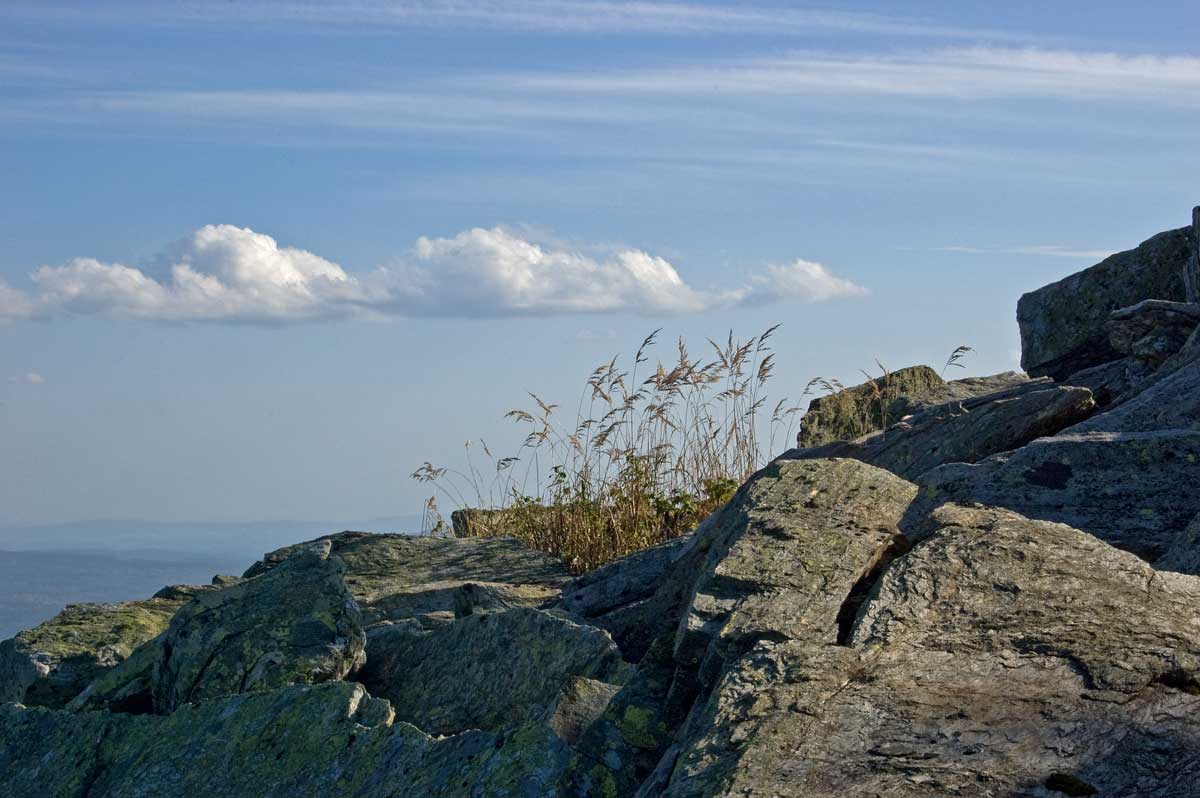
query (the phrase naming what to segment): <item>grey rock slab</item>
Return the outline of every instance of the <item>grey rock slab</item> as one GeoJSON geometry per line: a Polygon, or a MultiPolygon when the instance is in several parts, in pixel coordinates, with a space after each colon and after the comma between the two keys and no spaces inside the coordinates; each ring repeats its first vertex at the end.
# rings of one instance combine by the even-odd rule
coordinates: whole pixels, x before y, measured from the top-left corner
{"type": "Polygon", "coordinates": [[[212,587],[176,586],[164,589],[151,599],[118,603],[69,605],[55,617],[0,644],[0,702],[11,701],[33,706],[63,707],[100,676],[123,662],[138,648],[164,631],[173,615],[188,600],[212,587]]]}
{"type": "Polygon", "coordinates": [[[963,400],[1018,385],[1028,379],[1023,373],[1012,372],[947,382],[930,366],[918,365],[883,374],[869,382],[813,399],[801,421],[801,428],[797,436],[797,448],[809,448],[841,440],[851,440],[887,427],[912,413],[950,401],[963,400]]]}
{"type": "Polygon", "coordinates": [[[620,691],[621,686],[583,677],[573,677],[545,713],[545,722],[568,745],[575,745],[584,732],[602,716],[615,695],[620,691]]]}
{"type": "Polygon", "coordinates": [[[1142,432],[1175,429],[1200,430],[1200,360],[1194,360],[1164,375],[1155,374],[1136,395],[1112,409],[1076,424],[1065,431],[1072,433],[1097,432],[1142,432]]]}
{"type": "Polygon", "coordinates": [[[1148,299],[1182,301],[1186,299],[1182,271],[1194,245],[1189,228],[1180,228],[1155,235],[1134,249],[1112,255],[1094,266],[1022,296],[1018,302],[1017,317],[1022,343],[1022,366],[1031,376],[1050,376],[1060,381],[1075,372],[1120,358],[1109,339],[1108,320],[1113,312],[1148,299]]]}
{"type": "Polygon", "coordinates": [[[838,621],[855,586],[899,546],[897,523],[916,492],[916,487],[884,470],[850,459],[830,460],[778,460],[749,479],[704,533],[710,542],[706,558],[698,572],[677,629],[674,652],[676,665],[697,671],[701,684],[711,684],[727,661],[737,658],[760,640],[804,639],[833,643],[839,634],[838,621]]]}
{"type": "Polygon", "coordinates": [[[166,630],[92,685],[72,703],[72,708],[145,708],[146,701],[139,691],[149,685],[149,706],[157,713],[171,713],[182,705],[244,692],[267,690],[294,683],[308,684],[341,679],[355,671],[363,661],[365,636],[358,607],[343,582],[344,566],[338,558],[329,555],[329,543],[318,549],[302,549],[271,570],[231,586],[202,593],[176,612],[166,630]]]}
{"type": "Polygon", "coordinates": [[[1108,322],[1109,339],[1114,350],[1124,355],[1131,356],[1153,365],[1160,365],[1182,348],[1200,323],[1200,304],[1194,304],[1156,299],[1147,299],[1132,306],[1113,311],[1108,322]]]}
{"type": "Polygon", "coordinates": [[[394,721],[388,701],[372,698],[361,685],[336,682],[315,686],[293,686],[269,692],[240,695],[181,708],[170,716],[137,716],[98,712],[76,713],[0,705],[0,792],[6,798],[161,798],[165,796],[205,796],[209,798],[325,798],[332,795],[360,798],[424,798],[428,796],[522,798],[552,795],[568,758],[567,748],[544,723],[491,732],[473,731],[445,738],[433,738],[410,725],[394,721]]]}
{"type": "Polygon", "coordinates": [[[245,572],[248,577],[266,572],[299,549],[327,540],[334,554],[346,564],[345,582],[361,609],[366,624],[417,617],[428,625],[453,619],[461,588],[469,583],[485,586],[488,597],[475,606],[496,609],[518,606],[539,606],[556,600],[560,588],[571,576],[561,561],[506,538],[453,539],[359,532],[344,532],[271,552],[245,572]]]}
{"type": "Polygon", "coordinates": [[[433,734],[451,734],[474,728],[489,730],[541,716],[576,676],[607,682],[623,681],[631,670],[608,633],[537,609],[522,608],[469,616],[433,629],[424,629],[412,622],[373,627],[368,638],[366,664],[358,678],[373,694],[391,700],[398,718],[433,734]]]}
{"type": "Polygon", "coordinates": [[[715,796],[967,796],[1149,795],[1177,798],[1194,795],[1200,772],[1200,578],[1157,572],[1136,558],[1064,525],[1033,521],[1003,510],[946,506],[931,519],[932,534],[883,573],[844,647],[799,640],[764,641],[727,668],[704,708],[704,721],[684,743],[663,796],[715,796]]]}
{"type": "Polygon", "coordinates": [[[839,442],[813,448],[793,450],[781,456],[787,459],[810,459],[834,457],[850,457],[885,469],[909,480],[939,465],[954,462],[973,463],[992,454],[1018,448],[1037,438],[1053,434],[1090,416],[1096,406],[1088,388],[1054,385],[1044,380],[1035,380],[999,392],[964,400],[951,402],[918,412],[886,430],[851,441],[839,442]]]}
{"type": "Polygon", "coordinates": [[[1195,575],[1200,575],[1200,515],[1198,515],[1184,531],[1153,564],[1156,569],[1195,575]]]}
{"type": "Polygon", "coordinates": [[[1066,523],[1153,562],[1173,544],[1200,509],[1200,437],[1199,430],[1164,430],[1148,432],[1073,432],[1036,440],[1018,450],[992,456],[975,464],[951,464],[938,467],[916,478],[921,490],[901,527],[913,539],[920,538],[921,519],[934,507],[948,502],[975,503],[1011,509],[1031,518],[1066,523]]]}

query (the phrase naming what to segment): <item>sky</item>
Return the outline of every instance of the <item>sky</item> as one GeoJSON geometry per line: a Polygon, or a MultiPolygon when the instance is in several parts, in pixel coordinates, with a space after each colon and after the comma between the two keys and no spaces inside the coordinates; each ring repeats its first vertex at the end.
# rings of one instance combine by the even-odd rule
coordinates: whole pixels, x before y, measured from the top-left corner
{"type": "Polygon", "coordinates": [[[942,362],[955,346],[971,345],[970,374],[1018,368],[1017,297],[1187,221],[1200,196],[1200,8],[1193,2],[917,2],[735,3],[526,0],[463,2],[113,0],[108,3],[4,0],[0,15],[0,521],[355,519],[416,513],[429,490],[408,477],[422,461],[458,465],[467,439],[507,450],[521,440],[503,412],[529,403],[528,391],[570,405],[594,367],[661,327],[666,358],[674,338],[749,337],[778,322],[773,396],[797,397],[816,375],[854,382],[862,369],[942,362]]]}

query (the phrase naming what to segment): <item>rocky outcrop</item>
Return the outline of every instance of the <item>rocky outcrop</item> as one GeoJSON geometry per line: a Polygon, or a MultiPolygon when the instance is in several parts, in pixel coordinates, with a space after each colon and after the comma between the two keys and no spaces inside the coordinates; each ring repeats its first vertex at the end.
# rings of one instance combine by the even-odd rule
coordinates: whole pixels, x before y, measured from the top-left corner
{"type": "Polygon", "coordinates": [[[344,567],[338,558],[330,556],[328,540],[316,546],[299,549],[272,570],[232,586],[201,594],[177,611],[165,631],[91,686],[74,701],[73,708],[108,707],[130,711],[149,709],[159,713],[171,713],[181,705],[244,692],[268,690],[290,684],[310,684],[342,679],[357,669],[363,661],[365,637],[358,608],[343,582],[344,567]]]}
{"type": "Polygon", "coordinates": [[[415,618],[427,626],[452,621],[457,611],[534,607],[553,601],[570,575],[558,559],[528,549],[511,539],[495,538],[462,540],[392,534],[344,532],[269,553],[245,573],[248,578],[269,571],[301,547],[328,540],[333,554],[344,563],[346,585],[359,605],[366,624],[415,618]]]}
{"type": "Polygon", "coordinates": [[[1109,339],[1113,349],[1123,355],[1133,357],[1152,366],[1160,365],[1181,349],[1200,323],[1200,305],[1156,299],[1147,299],[1132,306],[1113,311],[1108,322],[1109,339]]]}
{"type": "Polygon", "coordinates": [[[1150,432],[1081,432],[1040,439],[1012,452],[996,455],[974,464],[948,464],[920,476],[921,491],[904,526],[910,537],[919,519],[933,507],[950,502],[972,502],[1014,510],[1030,518],[1060,522],[1085,531],[1113,545],[1153,561],[1173,545],[1200,508],[1200,493],[1194,489],[1200,482],[1200,430],[1165,430],[1150,432]]]}
{"type": "MultiPolygon", "coordinates": [[[[689,562],[685,557],[695,550],[696,535],[686,535],[623,557],[585,574],[564,585],[558,606],[583,622],[609,631],[627,659],[635,662],[641,659],[654,640],[667,629],[683,599],[689,562]]],[[[711,523],[711,519],[702,525],[702,529],[711,523]]]]}
{"type": "Polygon", "coordinates": [[[918,412],[887,429],[852,441],[837,442],[809,449],[792,450],[781,457],[791,459],[817,459],[833,457],[849,457],[877,466],[909,479],[940,465],[953,462],[972,463],[993,454],[1017,448],[1039,437],[1053,434],[1090,416],[1096,406],[1088,388],[1055,385],[1046,380],[1033,380],[1001,391],[959,401],[953,401],[918,412]]]}
{"type": "Polygon", "coordinates": [[[676,665],[694,670],[701,685],[711,685],[726,663],[737,658],[763,639],[819,638],[828,644],[837,641],[837,618],[850,612],[844,602],[872,571],[904,548],[897,524],[916,491],[912,485],[888,473],[853,460],[777,461],[748,482],[708,531],[708,555],[696,577],[675,636],[673,654],[676,665]]]}
{"type": "Polygon", "coordinates": [[[837,441],[852,440],[887,427],[918,411],[951,401],[964,400],[1009,388],[1026,380],[1026,376],[1015,372],[948,382],[929,366],[920,365],[889,372],[869,382],[813,399],[803,417],[797,439],[797,448],[810,448],[837,441]]]}
{"type": "Polygon", "coordinates": [[[582,677],[610,683],[625,680],[629,669],[608,633],[533,609],[516,609],[472,616],[432,630],[423,630],[414,622],[376,627],[370,632],[367,663],[359,678],[374,695],[391,700],[399,717],[432,734],[451,734],[474,728],[493,730],[543,716],[574,678],[582,677]]]}
{"type": "Polygon", "coordinates": [[[70,604],[55,617],[0,644],[0,703],[11,701],[31,706],[63,707],[105,672],[119,665],[139,647],[165,630],[172,616],[186,601],[210,587],[176,586],[162,590],[152,599],[112,604],[70,604]]]}
{"type": "Polygon", "coordinates": [[[1060,381],[1077,371],[1115,360],[1121,356],[1110,343],[1108,323],[1111,313],[1149,299],[1186,301],[1183,272],[1195,244],[1189,227],[1157,234],[1134,249],[1112,255],[1093,267],[1021,296],[1017,308],[1017,318],[1022,340],[1022,367],[1032,376],[1050,376],[1060,381]]]}
{"type": "Polygon", "coordinates": [[[1097,408],[1103,409],[1119,405],[1136,394],[1154,372],[1154,368],[1133,357],[1127,357],[1083,369],[1068,376],[1062,383],[1068,385],[1088,388],[1092,393],[1097,408]]]}
{"type": "MultiPolygon", "coordinates": [[[[186,602],[118,663],[73,676],[65,658],[38,684],[7,677],[25,701],[65,682],[58,706],[88,677],[94,681],[62,710],[8,704],[0,708],[0,796],[471,796],[581,798],[1022,796],[1193,796],[1200,776],[1200,574],[1200,333],[1187,327],[1194,310],[1167,293],[1190,234],[1174,231],[1021,300],[1027,363],[1077,384],[1011,374],[947,383],[923,367],[816,401],[800,439],[822,445],[790,453],[759,471],[690,534],[572,578],[561,563],[496,536],[504,516],[480,516],[485,536],[454,540],[346,533],[288,547],[204,593],[166,590],[152,601],[186,602]]],[[[36,642],[70,638],[71,611],[22,637],[25,674],[36,642]]],[[[75,647],[93,662],[104,645],[92,632],[75,647]]]]}
{"type": "Polygon", "coordinates": [[[248,694],[182,707],[167,717],[54,711],[0,706],[0,794],[7,796],[53,795],[57,798],[150,798],[160,796],[206,796],[210,798],[324,798],[345,795],[360,798],[425,798],[429,796],[550,796],[568,757],[566,747],[544,723],[494,733],[475,731],[437,739],[407,724],[394,721],[387,701],[370,697],[362,686],[343,682],[315,686],[293,686],[266,693],[248,694]]]}
{"type": "Polygon", "coordinates": [[[1079,531],[995,510],[946,506],[931,519],[932,535],[885,571],[841,647],[806,639],[764,640],[727,670],[682,748],[663,796],[801,795],[805,796],[1058,795],[1192,795],[1200,768],[1200,639],[1196,635],[1200,579],[1161,573],[1079,531]]]}

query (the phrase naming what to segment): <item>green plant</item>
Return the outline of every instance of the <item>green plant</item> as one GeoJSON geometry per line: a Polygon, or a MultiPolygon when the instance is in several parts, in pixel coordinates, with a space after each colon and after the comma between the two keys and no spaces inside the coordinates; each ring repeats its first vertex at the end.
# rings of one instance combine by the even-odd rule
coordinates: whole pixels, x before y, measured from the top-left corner
{"type": "Polygon", "coordinates": [[[505,417],[529,429],[518,455],[496,459],[485,443],[481,447],[492,465],[489,477],[473,463],[471,443],[467,442],[465,471],[424,464],[411,476],[432,485],[455,505],[483,510],[470,516],[469,533],[512,535],[529,545],[562,557],[574,570],[587,570],[614,558],[685,533],[731,497],[743,480],[764,464],[779,443],[789,440],[801,407],[780,399],[767,415],[767,384],[773,375],[774,357],[768,344],[778,325],[747,341],[709,342],[712,358],[693,358],[681,337],[671,362],[648,365],[659,335],[657,329],[641,342],[627,371],[615,357],[591,371],[571,424],[562,423],[559,407],[532,393],[530,409],[511,409],[505,417]]]}

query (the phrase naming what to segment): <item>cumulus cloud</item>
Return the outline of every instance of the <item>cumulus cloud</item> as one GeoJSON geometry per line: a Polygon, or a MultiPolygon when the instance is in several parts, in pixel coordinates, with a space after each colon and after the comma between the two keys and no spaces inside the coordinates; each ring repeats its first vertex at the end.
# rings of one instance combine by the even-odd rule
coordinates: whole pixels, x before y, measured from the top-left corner
{"type": "Polygon", "coordinates": [[[28,294],[0,283],[0,319],[61,314],[96,314],[122,318],[180,321],[219,320],[273,322],[372,316],[444,316],[481,317],[611,312],[684,313],[785,299],[814,302],[866,293],[863,288],[816,263],[800,260],[750,275],[738,286],[703,290],[688,284],[668,260],[637,249],[619,249],[600,259],[559,245],[542,245],[503,228],[471,229],[447,238],[420,238],[408,254],[392,264],[361,275],[350,274],[336,263],[304,250],[280,245],[270,236],[229,225],[207,225],[169,249],[148,269],[80,257],[60,266],[42,266],[30,275],[34,290],[28,294]]]}

